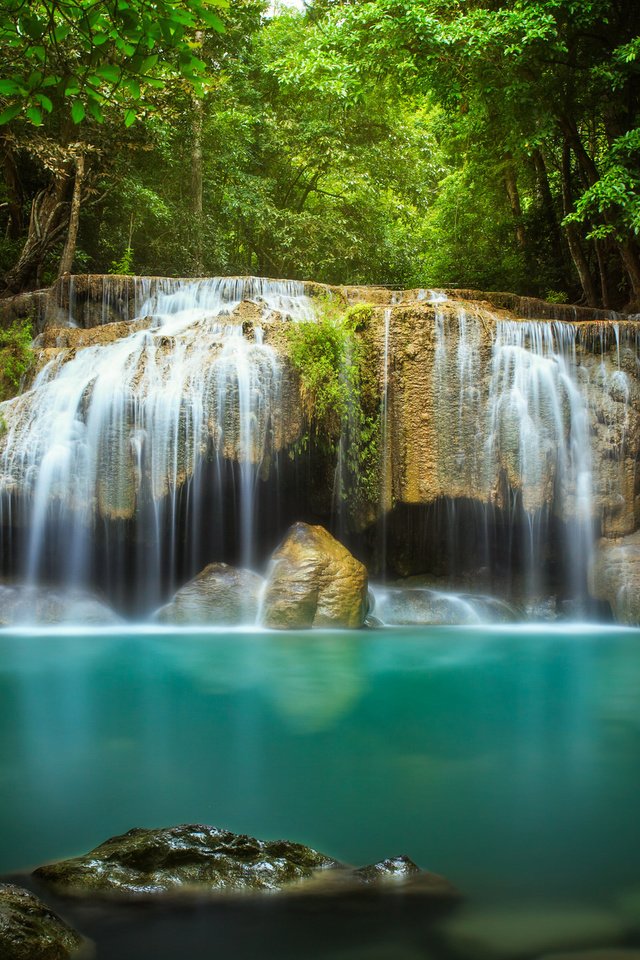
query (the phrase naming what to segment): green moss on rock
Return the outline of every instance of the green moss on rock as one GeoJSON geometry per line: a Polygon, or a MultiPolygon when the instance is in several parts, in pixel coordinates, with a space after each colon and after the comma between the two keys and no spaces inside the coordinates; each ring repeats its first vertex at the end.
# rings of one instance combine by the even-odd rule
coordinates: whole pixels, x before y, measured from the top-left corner
{"type": "Polygon", "coordinates": [[[0,957],[4,960],[68,960],[92,955],[87,942],[33,894],[13,884],[0,884],[0,957]]]}

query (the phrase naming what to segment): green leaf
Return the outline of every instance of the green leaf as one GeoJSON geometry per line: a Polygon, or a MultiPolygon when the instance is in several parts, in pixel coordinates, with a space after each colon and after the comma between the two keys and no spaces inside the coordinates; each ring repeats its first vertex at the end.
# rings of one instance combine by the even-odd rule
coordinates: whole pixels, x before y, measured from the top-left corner
{"type": "Polygon", "coordinates": [[[116,83],[120,80],[121,72],[119,68],[114,65],[107,64],[97,68],[95,72],[98,77],[111,83],[116,83]]]}
{"type": "Polygon", "coordinates": [[[125,112],[124,119],[125,128],[129,128],[134,122],[136,118],[136,112],[130,109],[125,112]]]}
{"type": "Polygon", "coordinates": [[[20,93],[22,88],[15,80],[9,79],[2,79],[0,82],[0,95],[10,95],[20,93]]]}
{"type": "Polygon", "coordinates": [[[0,113],[0,126],[4,125],[12,120],[21,112],[22,106],[21,104],[13,104],[0,113]]]}
{"type": "Polygon", "coordinates": [[[70,32],[71,28],[68,23],[62,23],[57,26],[54,31],[53,35],[55,42],[60,42],[66,38],[70,32]]]}
{"type": "Polygon", "coordinates": [[[208,26],[220,33],[225,32],[225,26],[223,22],[215,13],[209,12],[203,10],[200,15],[200,19],[208,26]]]}
{"type": "Polygon", "coordinates": [[[108,34],[104,33],[94,34],[92,41],[94,46],[100,46],[106,43],[110,39],[108,34]]]}
{"type": "Polygon", "coordinates": [[[140,68],[140,73],[146,73],[154,67],[158,61],[159,58],[158,55],[152,55],[145,58],[142,62],[140,68]]]}
{"type": "Polygon", "coordinates": [[[84,104],[80,101],[75,101],[72,106],[71,113],[72,120],[76,124],[80,123],[85,117],[85,108],[84,104]]]}
{"type": "Polygon", "coordinates": [[[104,120],[104,116],[99,106],[96,103],[90,102],[87,105],[87,110],[89,113],[97,122],[102,123],[104,120]]]}
{"type": "Polygon", "coordinates": [[[35,107],[29,107],[26,111],[26,115],[31,121],[35,126],[41,126],[43,119],[42,111],[35,107]]]}
{"type": "Polygon", "coordinates": [[[127,90],[134,100],[140,99],[141,93],[140,85],[136,79],[132,78],[128,78],[125,82],[125,86],[127,90]]]}
{"type": "Polygon", "coordinates": [[[34,96],[34,99],[40,103],[45,110],[49,113],[51,113],[53,109],[53,104],[50,98],[40,92],[34,96]]]}

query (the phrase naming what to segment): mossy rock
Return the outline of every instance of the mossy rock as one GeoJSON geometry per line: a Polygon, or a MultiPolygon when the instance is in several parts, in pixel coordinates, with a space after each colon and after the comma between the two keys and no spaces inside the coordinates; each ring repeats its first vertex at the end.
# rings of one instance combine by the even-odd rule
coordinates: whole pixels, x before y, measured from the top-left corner
{"type": "Polygon", "coordinates": [[[459,894],[445,878],[421,869],[406,856],[391,858],[369,866],[355,869],[309,847],[284,840],[266,841],[205,825],[181,825],[176,827],[155,829],[134,829],[123,835],[111,838],[84,856],[40,867],[33,875],[60,894],[78,897],[103,896],[155,896],[169,894],[224,894],[239,895],[274,893],[287,894],[299,900],[381,896],[400,894],[420,895],[437,907],[458,902],[459,894]]]}
{"type": "Polygon", "coordinates": [[[88,943],[32,893],[12,884],[0,884],[0,957],[4,960],[68,960],[92,956],[93,952],[88,943]]]}
{"type": "Polygon", "coordinates": [[[132,829],[126,834],[109,839],[86,855],[37,868],[34,875],[61,893],[81,896],[93,894],[158,894],[192,890],[240,893],[273,891],[309,877],[316,871],[335,866],[336,861],[306,846],[286,841],[261,841],[251,837],[205,825],[181,825],[162,829],[132,829]]]}

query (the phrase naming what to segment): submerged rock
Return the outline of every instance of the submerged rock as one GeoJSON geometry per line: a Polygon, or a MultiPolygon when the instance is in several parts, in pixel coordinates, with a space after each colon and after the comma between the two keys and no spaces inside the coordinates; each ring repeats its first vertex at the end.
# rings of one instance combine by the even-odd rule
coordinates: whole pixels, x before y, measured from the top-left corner
{"type": "Polygon", "coordinates": [[[20,626],[25,624],[40,626],[78,624],[96,626],[107,626],[122,623],[121,618],[107,605],[92,593],[81,590],[0,584],[0,627],[20,626]]]}
{"type": "Polygon", "coordinates": [[[501,909],[470,908],[457,914],[444,928],[447,945],[457,957],[473,960],[519,960],[547,952],[604,946],[620,939],[624,932],[623,926],[613,913],[586,905],[536,905],[532,904],[501,909]]]}
{"type": "Polygon", "coordinates": [[[284,886],[309,877],[316,871],[337,865],[333,859],[303,845],[284,841],[261,841],[251,837],[204,825],[181,825],[162,829],[132,829],[126,834],[109,839],[86,855],[37,868],[34,875],[62,893],[76,895],[99,893],[134,894],[158,894],[191,889],[237,893],[279,890],[284,886]]]}
{"type": "Polygon", "coordinates": [[[598,543],[595,556],[590,573],[590,589],[594,598],[608,601],[617,622],[629,625],[640,625],[640,530],[630,535],[616,540],[601,539],[598,543]]]}
{"type": "Polygon", "coordinates": [[[334,627],[357,628],[363,626],[368,607],[367,570],[354,556],[322,527],[299,522],[292,526],[273,555],[263,602],[263,622],[265,626],[278,629],[290,629],[314,627],[334,627]]]}
{"type": "Polygon", "coordinates": [[[32,893],[12,884],[0,884],[0,955],[3,960],[64,960],[92,955],[87,942],[32,893]]]}
{"type": "Polygon", "coordinates": [[[156,611],[153,619],[160,623],[192,625],[229,625],[252,624],[256,621],[264,582],[262,577],[247,569],[235,568],[224,563],[211,563],[176,592],[171,602],[156,611]]]}
{"type": "Polygon", "coordinates": [[[171,893],[214,893],[233,894],[282,892],[300,897],[326,897],[396,893],[421,894],[437,905],[457,901],[459,894],[444,878],[420,869],[406,857],[398,857],[356,870],[304,845],[285,841],[265,841],[204,825],[182,825],[163,829],[134,829],[123,835],[111,838],[84,856],[40,867],[33,874],[59,893],[79,897],[95,895],[159,895],[171,893]]]}

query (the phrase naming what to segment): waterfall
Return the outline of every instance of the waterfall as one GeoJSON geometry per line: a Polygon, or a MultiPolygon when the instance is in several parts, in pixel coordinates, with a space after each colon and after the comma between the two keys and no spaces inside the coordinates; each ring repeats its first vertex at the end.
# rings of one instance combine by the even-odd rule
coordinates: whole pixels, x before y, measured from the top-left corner
{"type": "Polygon", "coordinates": [[[573,601],[585,601],[587,573],[598,529],[608,524],[612,534],[633,527],[633,518],[622,514],[633,511],[633,477],[629,476],[629,457],[631,377],[637,376],[636,329],[606,322],[589,324],[501,319],[473,305],[434,303],[433,310],[433,368],[431,382],[435,479],[428,481],[442,501],[439,515],[432,521],[447,558],[449,575],[453,578],[468,561],[508,580],[516,571],[525,580],[519,595],[534,598],[544,593],[551,575],[573,601]],[[610,516],[612,505],[620,504],[620,515],[610,516]]]}
{"type": "MultiPolygon", "coordinates": [[[[142,278],[135,283],[135,320],[120,339],[62,348],[43,367],[26,393],[0,406],[6,428],[0,455],[0,530],[23,534],[18,557],[21,571],[31,583],[52,576],[70,586],[85,585],[92,577],[96,542],[100,540],[105,577],[121,578],[125,567],[142,588],[146,608],[160,602],[162,591],[175,587],[179,569],[194,572],[202,552],[225,540],[234,510],[234,536],[239,540],[238,561],[247,566],[254,561],[256,489],[286,443],[288,426],[283,420],[282,366],[274,349],[263,341],[261,325],[275,312],[293,321],[313,317],[313,309],[300,283],[244,278],[181,281],[142,278]],[[246,300],[254,311],[248,325],[233,313],[246,300]],[[222,496],[225,485],[234,491],[232,498],[222,496]]],[[[107,281],[103,303],[110,303],[107,281]]]]}
{"type": "Polygon", "coordinates": [[[379,565],[384,578],[387,562],[387,514],[393,505],[392,468],[389,456],[389,353],[392,309],[386,308],[383,315],[384,319],[382,386],[380,406],[381,439],[380,512],[380,552],[379,565]]]}
{"type": "Polygon", "coordinates": [[[484,449],[488,486],[494,486],[501,476],[505,477],[511,489],[518,492],[521,505],[527,519],[525,566],[529,592],[535,594],[541,591],[540,572],[544,565],[544,550],[548,536],[551,510],[565,522],[567,532],[564,539],[565,561],[573,599],[584,599],[587,571],[593,545],[594,508],[588,398],[579,377],[576,356],[577,326],[557,323],[498,321],[496,328],[492,359],[484,449]]]}

